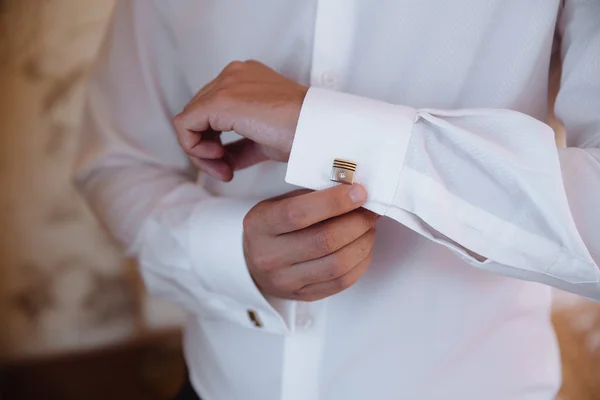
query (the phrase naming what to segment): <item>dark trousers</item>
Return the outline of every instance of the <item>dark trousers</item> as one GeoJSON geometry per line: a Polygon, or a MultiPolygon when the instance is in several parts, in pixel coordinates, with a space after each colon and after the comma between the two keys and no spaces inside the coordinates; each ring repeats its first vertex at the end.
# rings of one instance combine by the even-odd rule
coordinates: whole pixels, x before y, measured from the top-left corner
{"type": "Polygon", "coordinates": [[[190,382],[186,378],[186,380],[179,392],[176,396],[174,400],[201,400],[196,393],[190,382]]]}

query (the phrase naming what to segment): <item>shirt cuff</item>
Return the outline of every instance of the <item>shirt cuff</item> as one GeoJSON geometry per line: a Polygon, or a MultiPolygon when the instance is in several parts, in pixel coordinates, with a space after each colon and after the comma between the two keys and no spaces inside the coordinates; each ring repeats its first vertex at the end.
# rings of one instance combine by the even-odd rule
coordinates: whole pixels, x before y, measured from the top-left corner
{"type": "Polygon", "coordinates": [[[267,299],[256,286],[248,270],[244,257],[242,240],[244,216],[257,202],[234,199],[215,198],[205,201],[192,215],[188,243],[193,269],[195,270],[208,291],[218,298],[225,307],[225,312],[230,319],[254,329],[261,329],[273,333],[284,334],[290,332],[295,302],[277,299],[267,299]]]}
{"type": "Polygon", "coordinates": [[[333,160],[339,158],[355,162],[357,166],[353,181],[364,185],[370,197],[363,207],[382,215],[386,215],[394,197],[412,130],[417,114],[415,109],[319,88],[310,88],[304,101],[296,131],[287,168],[286,182],[318,191],[336,185],[330,178],[333,160]]]}

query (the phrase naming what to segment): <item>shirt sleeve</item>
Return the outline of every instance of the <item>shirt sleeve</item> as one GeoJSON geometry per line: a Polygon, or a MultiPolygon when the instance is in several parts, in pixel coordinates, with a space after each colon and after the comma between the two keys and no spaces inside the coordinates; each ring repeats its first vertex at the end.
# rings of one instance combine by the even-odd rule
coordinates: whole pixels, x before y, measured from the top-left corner
{"type": "Polygon", "coordinates": [[[498,109],[472,109],[450,110],[421,109],[389,104],[356,96],[314,88],[309,90],[303,106],[288,166],[286,179],[289,183],[320,190],[333,184],[328,178],[334,157],[357,162],[355,181],[365,185],[370,196],[365,208],[392,218],[441,245],[446,246],[473,266],[516,278],[544,283],[596,300],[600,297],[600,90],[600,1],[571,1],[566,4],[561,23],[563,35],[563,67],[561,89],[556,102],[556,114],[567,128],[568,148],[557,149],[553,130],[547,125],[520,112],[498,109]]]}
{"type": "Polygon", "coordinates": [[[153,2],[145,0],[122,0],[117,3],[109,30],[91,75],[82,127],[80,155],[76,173],[76,183],[99,218],[124,247],[127,253],[138,258],[142,274],[149,291],[179,305],[204,318],[226,319],[250,329],[261,329],[274,333],[285,333],[288,329],[286,313],[288,304],[265,298],[256,287],[246,267],[242,246],[242,221],[245,214],[259,200],[216,197],[195,183],[196,174],[191,170],[188,159],[177,142],[171,119],[192,96],[177,62],[178,58],[168,30],[153,2]]]}

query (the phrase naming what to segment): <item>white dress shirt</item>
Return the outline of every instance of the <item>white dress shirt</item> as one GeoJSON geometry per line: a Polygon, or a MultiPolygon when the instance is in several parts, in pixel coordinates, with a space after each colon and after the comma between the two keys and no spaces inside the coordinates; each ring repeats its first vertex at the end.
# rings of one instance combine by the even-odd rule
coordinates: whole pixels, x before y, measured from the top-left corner
{"type": "Polygon", "coordinates": [[[560,385],[559,355],[549,316],[552,286],[600,300],[600,0],[302,0],[180,0],[176,1],[120,0],[90,82],[77,182],[101,220],[139,262],[149,291],[183,306],[190,314],[185,333],[185,350],[192,383],[204,400],[388,400],[397,399],[550,400],[560,385]],[[332,160],[337,157],[357,162],[356,181],[366,186],[370,197],[365,207],[387,217],[379,221],[372,266],[354,287],[322,301],[305,303],[266,298],[256,288],[246,268],[241,246],[242,218],[256,202],[299,186],[316,189],[328,188],[332,160]],[[177,142],[171,120],[203,85],[215,77],[230,60],[256,59],[311,88],[303,105],[289,164],[266,162],[237,173],[232,183],[197,176],[177,142]],[[562,37],[562,85],[555,112],[567,129],[567,148],[557,149],[552,129],[546,123],[549,61],[557,28],[562,37]]]}

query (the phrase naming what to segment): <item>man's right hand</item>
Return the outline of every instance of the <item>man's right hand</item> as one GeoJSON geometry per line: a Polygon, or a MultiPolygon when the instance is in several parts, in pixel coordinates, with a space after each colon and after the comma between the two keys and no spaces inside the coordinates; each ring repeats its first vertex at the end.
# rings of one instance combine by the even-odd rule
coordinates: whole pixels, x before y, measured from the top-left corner
{"type": "Polygon", "coordinates": [[[377,215],[360,207],[364,204],[367,194],[363,186],[355,185],[341,185],[321,191],[300,190],[258,203],[244,218],[244,253],[249,270],[256,284],[264,294],[280,298],[304,301],[315,301],[340,292],[353,285],[365,272],[371,260],[377,215]]]}

